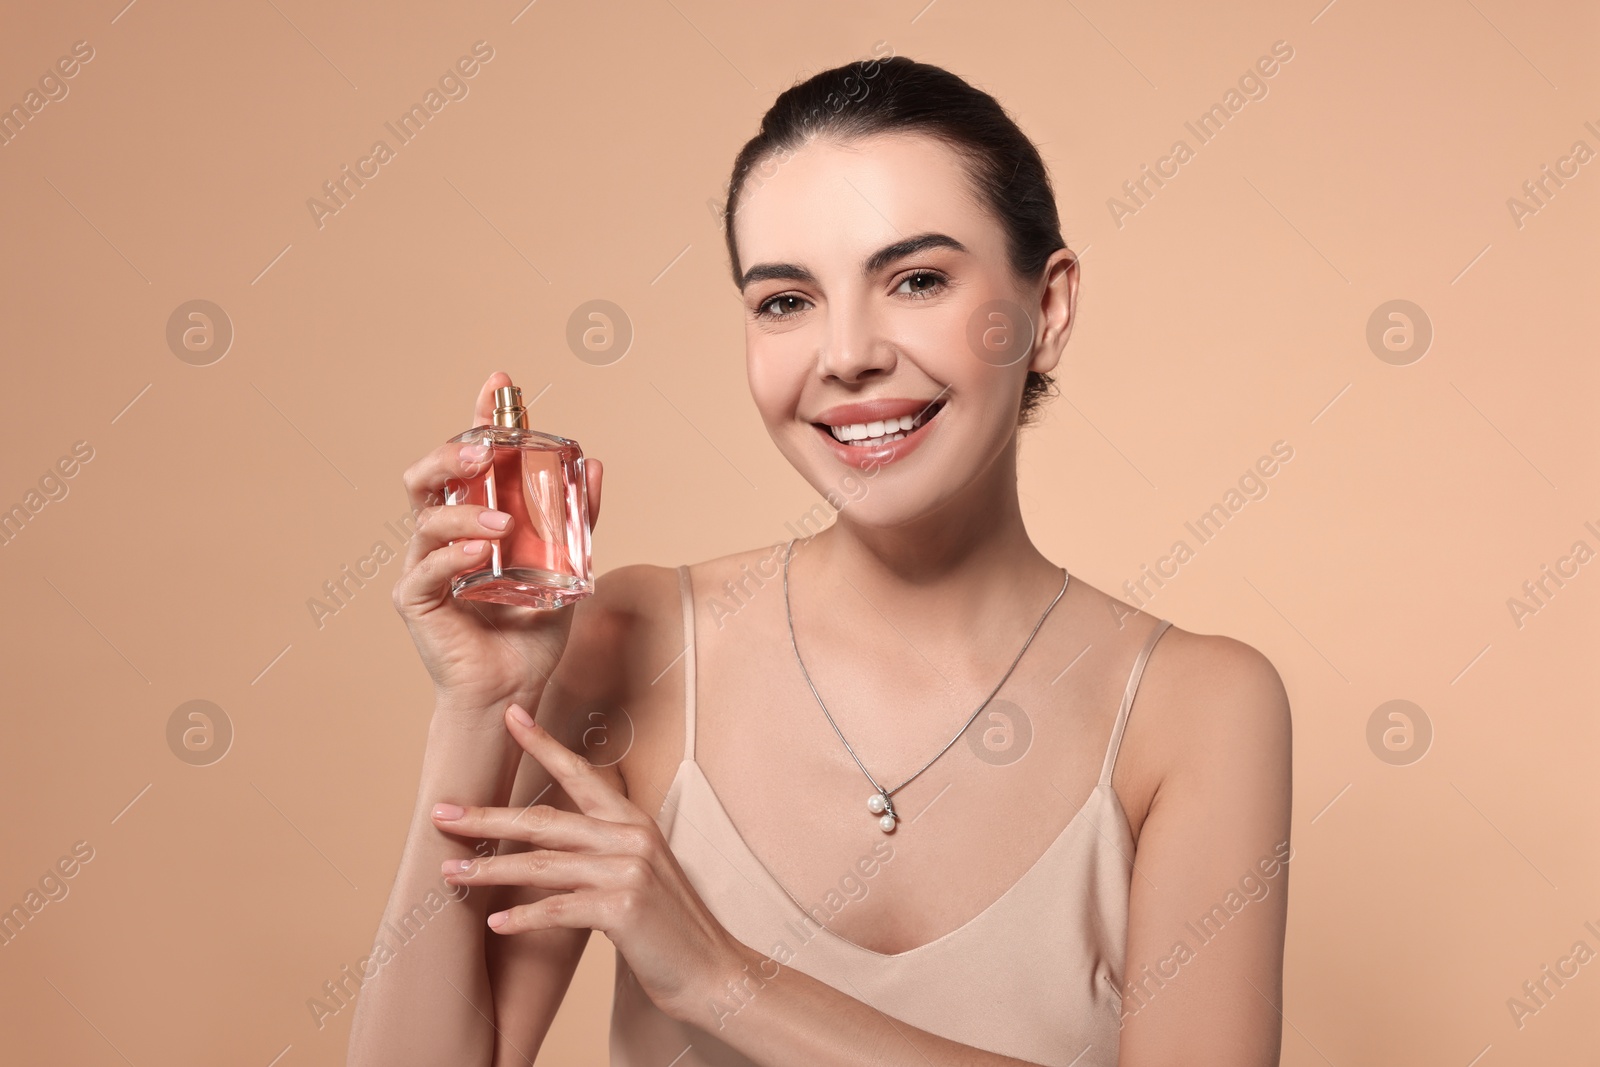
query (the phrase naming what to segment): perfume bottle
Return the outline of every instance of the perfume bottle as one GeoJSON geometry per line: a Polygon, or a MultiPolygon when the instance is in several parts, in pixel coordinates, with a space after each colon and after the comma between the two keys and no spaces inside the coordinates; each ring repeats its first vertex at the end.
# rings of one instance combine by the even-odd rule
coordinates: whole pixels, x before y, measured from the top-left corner
{"type": "Polygon", "coordinates": [[[492,449],[489,463],[480,474],[452,485],[445,498],[448,504],[474,504],[511,514],[511,526],[503,537],[490,540],[488,565],[458,574],[452,581],[452,594],[462,598],[538,608],[558,608],[588,596],[594,591],[584,458],[577,441],[529,429],[518,386],[497,388],[492,424],[476,427],[451,438],[450,443],[487,445],[492,449]]]}

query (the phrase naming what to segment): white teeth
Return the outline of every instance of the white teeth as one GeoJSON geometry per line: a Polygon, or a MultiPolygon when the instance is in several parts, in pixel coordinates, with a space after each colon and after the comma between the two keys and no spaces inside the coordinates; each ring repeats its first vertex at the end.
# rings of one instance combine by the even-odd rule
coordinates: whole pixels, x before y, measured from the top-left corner
{"type": "Polygon", "coordinates": [[[908,415],[877,421],[829,427],[834,437],[841,442],[850,442],[871,439],[878,444],[898,440],[927,420],[922,413],[916,415],[908,415]]]}

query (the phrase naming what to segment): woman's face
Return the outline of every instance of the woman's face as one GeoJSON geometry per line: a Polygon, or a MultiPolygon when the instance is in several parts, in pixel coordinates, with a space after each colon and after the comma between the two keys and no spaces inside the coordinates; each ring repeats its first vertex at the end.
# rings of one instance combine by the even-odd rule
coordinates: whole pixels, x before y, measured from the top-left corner
{"type": "MultiPolygon", "coordinates": [[[[818,140],[788,155],[764,181],[749,181],[738,202],[734,229],[744,281],[748,379],[754,399],[773,440],[795,468],[849,520],[871,527],[894,527],[928,516],[985,478],[1010,478],[1012,466],[995,464],[1012,447],[1026,373],[1054,367],[1065,331],[1039,329],[1030,346],[1028,319],[1040,324],[1040,289],[1020,290],[1008,264],[1004,230],[975,199],[959,157],[939,141],[923,135],[879,135],[846,143],[818,140]]],[[[1062,326],[1069,311],[1047,309],[1044,318],[1062,326]]]]}

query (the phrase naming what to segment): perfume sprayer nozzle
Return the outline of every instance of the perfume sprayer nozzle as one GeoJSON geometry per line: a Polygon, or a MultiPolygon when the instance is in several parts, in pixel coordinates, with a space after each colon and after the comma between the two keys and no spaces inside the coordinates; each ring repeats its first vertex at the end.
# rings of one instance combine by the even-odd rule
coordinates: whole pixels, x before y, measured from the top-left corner
{"type": "Polygon", "coordinates": [[[517,428],[527,428],[526,411],[522,404],[520,388],[514,385],[495,389],[495,409],[493,417],[493,425],[498,427],[517,428]]]}

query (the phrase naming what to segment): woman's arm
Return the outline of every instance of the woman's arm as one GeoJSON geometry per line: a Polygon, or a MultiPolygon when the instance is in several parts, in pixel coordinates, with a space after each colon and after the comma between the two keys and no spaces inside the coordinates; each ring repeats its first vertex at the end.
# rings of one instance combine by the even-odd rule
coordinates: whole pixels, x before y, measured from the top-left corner
{"type": "Polygon", "coordinates": [[[1139,833],[1132,886],[1123,992],[1121,1067],[1154,1067],[1187,1062],[1225,1063],[1238,1067],[1267,1067],[1278,1064],[1283,1020],[1280,1009],[1290,856],[1291,727],[1287,694],[1273,665],[1254,648],[1229,638],[1173,631],[1154,650],[1129,722],[1128,767],[1119,762],[1116,775],[1154,782],[1153,797],[1139,833]]]}
{"type": "MultiPolygon", "coordinates": [[[[350,1064],[530,1065],[558,1010],[591,933],[586,927],[528,931],[511,940],[492,933],[485,919],[492,912],[540,900],[556,891],[523,885],[469,887],[444,881],[443,863],[526,851],[529,842],[508,838],[494,842],[445,831],[433,813],[437,804],[525,809],[536,803],[574,813],[579,809],[561,786],[506,730],[504,707],[437,710],[431,725],[419,789],[400,866],[379,930],[399,929],[417,904],[447,902],[428,918],[426,935],[406,943],[362,988],[350,1044],[350,1064]]],[[[597,582],[595,594],[576,606],[569,638],[549,681],[536,687],[518,706],[535,709],[536,721],[574,751],[593,750],[583,736],[593,725],[579,718],[584,707],[631,705],[624,688],[630,677],[631,647],[653,629],[638,603],[652,568],[628,567],[607,573],[597,582]]],[[[622,781],[614,766],[605,772],[618,787],[622,781]]]]}
{"type": "Polygon", "coordinates": [[[460,899],[460,888],[443,882],[440,871],[444,860],[474,858],[474,842],[440,833],[433,821],[433,807],[442,801],[462,805],[507,802],[522,750],[504,731],[500,709],[438,707],[430,724],[419,788],[394,885],[380,923],[374,954],[367,966],[377,971],[362,984],[352,1025],[347,1062],[354,1067],[401,1067],[408,1064],[490,1065],[494,1051],[493,1004],[485,965],[486,893],[473,890],[460,899]]]}
{"type": "MultiPolygon", "coordinates": [[[[419,788],[395,884],[380,924],[380,940],[399,941],[384,934],[426,914],[426,935],[406,942],[362,989],[350,1039],[349,1064],[525,1065],[532,1062],[556,1013],[589,938],[589,929],[558,929],[530,932],[512,941],[492,935],[485,920],[492,911],[539,900],[553,891],[523,886],[467,887],[444,880],[443,863],[527,850],[524,840],[489,841],[444,832],[434,813],[438,804],[524,808],[536,803],[576,812],[572,799],[506,730],[504,708],[437,709],[430,728],[419,788]]],[[[518,706],[537,707],[536,721],[574,748],[582,744],[576,709],[605,696],[609,682],[623,675],[611,639],[616,633],[613,604],[627,579],[614,572],[601,578],[594,596],[577,605],[569,641],[549,682],[535,688],[518,706]]]]}

